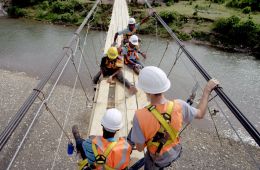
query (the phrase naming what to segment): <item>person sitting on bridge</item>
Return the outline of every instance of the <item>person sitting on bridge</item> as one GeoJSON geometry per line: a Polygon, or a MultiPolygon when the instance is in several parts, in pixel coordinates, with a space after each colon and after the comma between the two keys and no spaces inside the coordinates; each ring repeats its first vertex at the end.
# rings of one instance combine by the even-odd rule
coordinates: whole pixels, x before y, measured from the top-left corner
{"type": "Polygon", "coordinates": [[[138,54],[139,52],[146,60],[146,54],[142,52],[138,49],[139,42],[138,41],[138,37],[136,35],[132,35],[129,40],[129,43],[128,43],[124,46],[121,48],[121,55],[124,56],[124,63],[129,67],[134,70],[135,73],[138,74],[139,74],[140,71],[144,66],[140,61],[138,54]]]}
{"type": "Polygon", "coordinates": [[[123,77],[123,74],[121,69],[123,66],[123,62],[119,55],[118,54],[118,49],[115,47],[110,47],[107,53],[102,59],[100,67],[100,71],[97,74],[93,79],[93,83],[96,84],[97,84],[99,80],[101,75],[105,76],[103,77],[109,76],[108,80],[108,83],[112,83],[114,77],[118,79],[117,80],[125,85],[129,90],[130,94],[135,94],[137,91],[136,87],[129,82],[128,80],[123,77]]]}
{"type": "Polygon", "coordinates": [[[114,108],[107,110],[102,119],[101,124],[103,128],[103,136],[91,136],[85,140],[81,138],[77,124],[72,127],[72,132],[75,138],[77,151],[81,156],[83,160],[79,164],[79,170],[94,169],[127,169],[130,161],[130,155],[132,151],[131,145],[127,142],[126,138],[122,137],[116,138],[115,135],[123,126],[122,113],[118,110],[114,108]]]}
{"type": "Polygon", "coordinates": [[[167,91],[170,88],[171,84],[164,71],[157,67],[151,66],[143,68],[140,72],[137,87],[143,90],[146,94],[150,104],[144,108],[137,110],[133,119],[133,127],[129,134],[128,138],[133,145],[136,145],[136,149],[141,152],[147,147],[147,151],[144,158],[145,170],[151,170],[162,169],[169,166],[180,157],[182,149],[180,142],[180,138],[179,134],[182,128],[183,123],[189,124],[194,119],[202,119],[205,115],[207,107],[209,96],[212,90],[217,87],[219,83],[216,79],[212,79],[207,83],[205,87],[197,109],[191,106],[182,100],[169,100],[165,98],[163,93],[167,91]]]}
{"type": "Polygon", "coordinates": [[[128,27],[125,29],[116,33],[114,37],[114,41],[113,46],[115,46],[118,35],[122,35],[123,33],[123,40],[121,45],[124,45],[129,42],[128,41],[131,36],[136,34],[136,32],[140,27],[143,23],[145,23],[152,14],[151,12],[147,17],[143,19],[140,23],[136,24],[136,20],[134,18],[130,18],[128,22],[128,27]]]}

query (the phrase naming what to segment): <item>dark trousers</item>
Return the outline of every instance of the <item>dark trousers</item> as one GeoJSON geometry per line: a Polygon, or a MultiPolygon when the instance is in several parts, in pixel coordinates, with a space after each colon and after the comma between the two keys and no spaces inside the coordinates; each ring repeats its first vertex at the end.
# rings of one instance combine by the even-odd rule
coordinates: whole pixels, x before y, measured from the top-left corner
{"type": "MultiPolygon", "coordinates": [[[[125,83],[125,86],[129,89],[131,85],[131,84],[128,80],[124,78],[122,71],[119,71],[115,76],[117,80],[123,84],[125,83]]],[[[102,69],[103,75],[104,77],[113,75],[117,70],[115,71],[111,71],[106,69],[102,69]]],[[[97,84],[99,80],[102,73],[101,72],[100,70],[94,77],[93,79],[93,83],[96,84],[97,84]]]]}
{"type": "Polygon", "coordinates": [[[76,148],[78,153],[80,153],[83,160],[86,159],[86,156],[82,146],[82,144],[84,140],[85,139],[80,138],[76,138],[78,139],[75,139],[76,143],[76,148]]]}

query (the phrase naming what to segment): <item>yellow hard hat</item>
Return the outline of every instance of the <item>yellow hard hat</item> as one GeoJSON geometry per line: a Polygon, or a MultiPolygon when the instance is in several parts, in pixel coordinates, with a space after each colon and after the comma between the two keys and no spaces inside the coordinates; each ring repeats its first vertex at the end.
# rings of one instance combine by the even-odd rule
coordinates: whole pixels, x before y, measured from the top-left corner
{"type": "Polygon", "coordinates": [[[110,47],[107,52],[108,58],[113,60],[117,58],[118,56],[118,51],[116,47],[110,47]]]}

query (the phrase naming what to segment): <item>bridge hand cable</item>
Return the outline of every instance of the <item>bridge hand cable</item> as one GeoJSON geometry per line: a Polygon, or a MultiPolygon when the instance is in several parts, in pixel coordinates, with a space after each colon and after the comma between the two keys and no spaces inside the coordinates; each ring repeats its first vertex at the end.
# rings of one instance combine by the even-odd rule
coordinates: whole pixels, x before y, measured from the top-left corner
{"type": "MultiPolygon", "coordinates": [[[[219,109],[220,109],[220,111],[223,115],[225,119],[228,123],[229,125],[236,135],[241,143],[242,143],[244,148],[246,152],[250,157],[253,161],[256,167],[260,168],[260,166],[257,162],[254,157],[246,147],[245,142],[244,142],[239,134],[229,119],[226,114],[223,110],[219,104],[216,100],[216,98],[217,94],[215,95],[209,99],[209,103],[210,101],[214,101],[219,109]]],[[[181,61],[183,64],[185,68],[195,82],[198,82],[198,78],[197,80],[195,73],[194,75],[193,73],[185,63],[182,58],[181,61]]],[[[213,122],[213,124],[221,146],[222,146],[222,144],[221,139],[219,134],[218,129],[213,118],[213,117],[210,112],[209,113],[211,118],[213,122]]],[[[184,128],[181,130],[180,134],[181,136],[181,133],[191,124],[186,124],[184,128]]],[[[198,84],[198,85],[202,92],[203,90],[203,89],[199,83],[198,84]]],[[[209,110],[209,106],[208,109],[209,110]]]]}
{"type": "MultiPolygon", "coordinates": [[[[252,124],[239,109],[224,92],[222,89],[218,88],[217,88],[214,90],[225,104],[234,115],[239,121],[247,131],[250,135],[256,142],[258,145],[259,147],[260,145],[260,134],[258,131],[252,124]]],[[[182,49],[188,58],[193,64],[205,79],[208,81],[212,78],[211,77],[206,71],[191,54],[182,44],[182,43],[178,38],[173,32],[171,29],[155,11],[153,14],[157,19],[164,27],[171,36],[177,43],[182,49]]],[[[146,0],[145,1],[146,3],[149,8],[152,9],[152,7],[148,1],[146,0]]]]}

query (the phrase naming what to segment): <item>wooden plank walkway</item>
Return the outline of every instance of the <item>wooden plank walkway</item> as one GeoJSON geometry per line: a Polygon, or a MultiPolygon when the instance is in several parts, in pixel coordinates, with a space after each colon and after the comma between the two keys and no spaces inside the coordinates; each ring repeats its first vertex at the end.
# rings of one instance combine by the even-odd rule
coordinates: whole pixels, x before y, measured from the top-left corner
{"type": "MultiPolygon", "coordinates": [[[[101,119],[107,108],[114,107],[121,111],[123,115],[124,127],[119,131],[118,136],[127,136],[132,126],[132,122],[134,114],[136,109],[140,108],[148,104],[145,94],[139,89],[137,94],[132,96],[128,94],[128,90],[121,84],[117,82],[115,85],[109,85],[106,81],[106,79],[102,79],[98,86],[95,97],[94,102],[89,130],[89,135],[102,135],[102,128],[100,124],[101,119]]],[[[113,42],[114,37],[115,33],[127,27],[128,23],[129,16],[128,11],[126,0],[115,0],[114,2],[112,15],[110,23],[109,30],[107,34],[106,42],[104,50],[106,52],[113,42]]],[[[125,77],[133,84],[137,81],[138,77],[135,73],[124,66],[123,72],[125,77]]],[[[136,151],[134,151],[131,156],[132,158],[132,162],[131,164],[143,157],[144,154],[136,151]]],[[[120,45],[123,36],[119,36],[117,42],[120,45]]]]}

